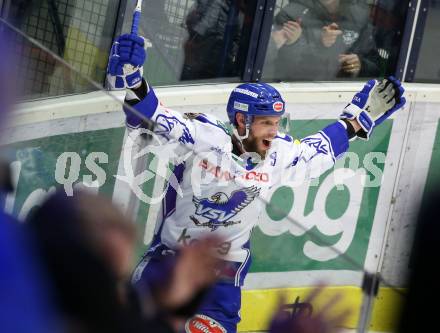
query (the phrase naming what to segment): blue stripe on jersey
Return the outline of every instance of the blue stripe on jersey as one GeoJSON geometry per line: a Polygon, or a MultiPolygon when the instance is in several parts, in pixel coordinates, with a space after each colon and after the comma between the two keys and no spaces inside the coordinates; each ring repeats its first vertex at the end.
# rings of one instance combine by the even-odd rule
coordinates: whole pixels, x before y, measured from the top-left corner
{"type": "Polygon", "coordinates": [[[331,147],[333,158],[336,159],[340,157],[344,153],[348,150],[349,144],[347,132],[343,125],[338,122],[334,122],[336,123],[331,124],[326,127],[318,133],[322,134],[325,139],[329,141],[331,147]]]}
{"type": "MultiPolygon", "coordinates": [[[[161,243],[160,237],[163,227],[165,221],[167,217],[171,216],[174,212],[176,207],[177,193],[173,187],[168,184],[167,191],[164,198],[162,202],[162,220],[158,230],[155,235],[152,242],[150,247],[154,247],[161,243]]],[[[174,168],[173,172],[179,184],[183,181],[183,175],[185,168],[185,161],[174,168]]]]}
{"type": "Polygon", "coordinates": [[[235,280],[235,286],[243,286],[244,282],[244,280],[249,270],[252,260],[250,252],[250,240],[249,240],[241,247],[246,250],[247,254],[247,256],[245,260],[240,266],[237,271],[236,277],[235,280]]]}

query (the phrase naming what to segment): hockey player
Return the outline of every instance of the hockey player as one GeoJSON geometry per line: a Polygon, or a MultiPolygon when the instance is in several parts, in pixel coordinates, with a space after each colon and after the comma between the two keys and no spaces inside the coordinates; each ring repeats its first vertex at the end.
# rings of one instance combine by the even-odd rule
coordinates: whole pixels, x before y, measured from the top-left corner
{"type": "MultiPolygon", "coordinates": [[[[175,168],[174,173],[183,195],[178,195],[174,187],[169,186],[163,205],[163,219],[157,228],[152,245],[138,265],[133,275],[133,283],[143,286],[148,283],[163,258],[209,234],[214,234],[223,240],[216,249],[225,264],[219,275],[219,280],[210,291],[196,315],[186,322],[186,332],[236,332],[241,302],[241,287],[251,262],[249,247],[250,236],[263,206],[259,196],[263,198],[268,188],[295,178],[300,174],[315,178],[333,166],[336,160],[346,152],[349,146],[349,141],[358,137],[368,140],[375,127],[404,106],[403,88],[398,80],[389,78],[380,82],[373,80],[367,82],[363,88],[344,109],[339,119],[315,134],[298,141],[287,135],[278,132],[280,118],[285,112],[285,103],[278,91],[270,85],[263,83],[243,83],[232,91],[226,108],[229,120],[233,127],[233,134],[218,120],[208,114],[192,114],[182,115],[161,105],[152,88],[142,77],[142,67],[146,57],[143,39],[135,35],[121,35],[112,49],[108,70],[108,81],[114,89],[127,89],[126,102],[147,118],[156,123],[156,132],[168,142],[177,140],[179,144],[176,150],[184,155],[189,151],[194,152],[175,168]]],[[[129,110],[125,110],[127,127],[138,128],[143,126],[143,121],[129,110]]]]}

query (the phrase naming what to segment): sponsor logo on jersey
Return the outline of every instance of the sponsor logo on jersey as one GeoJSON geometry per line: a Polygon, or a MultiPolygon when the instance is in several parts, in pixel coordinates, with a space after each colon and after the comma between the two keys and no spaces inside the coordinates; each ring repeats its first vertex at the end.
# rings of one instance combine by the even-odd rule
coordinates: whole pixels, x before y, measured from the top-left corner
{"type": "Polygon", "coordinates": [[[239,93],[255,98],[258,98],[258,94],[249,90],[240,88],[236,88],[232,91],[239,93]]]}
{"type": "Polygon", "coordinates": [[[284,103],[282,102],[277,102],[273,103],[273,110],[277,112],[282,112],[284,108],[284,103]]]}
{"type": "MultiPolygon", "coordinates": [[[[199,239],[192,237],[192,235],[188,232],[188,228],[184,228],[181,233],[178,239],[177,238],[177,243],[181,244],[184,246],[189,246],[194,243],[199,241],[199,239]]],[[[225,242],[219,243],[214,246],[218,254],[222,256],[226,256],[229,252],[232,246],[232,245],[231,241],[227,241],[225,242]]],[[[221,273],[222,273],[221,277],[223,280],[223,273],[224,275],[223,269],[221,273]]]]}
{"type": "Polygon", "coordinates": [[[189,216],[196,226],[205,227],[209,227],[213,231],[222,226],[225,227],[241,223],[241,221],[230,221],[230,219],[237,215],[240,211],[248,206],[260,193],[260,188],[254,186],[249,187],[238,190],[232,192],[230,196],[223,192],[218,192],[212,195],[208,198],[199,198],[193,196],[193,202],[196,208],[195,215],[208,219],[208,222],[201,222],[194,216],[189,216]]]}
{"type": "MultiPolygon", "coordinates": [[[[213,175],[220,180],[225,180],[229,181],[239,177],[245,180],[265,183],[269,182],[269,173],[262,173],[254,171],[249,171],[235,176],[231,172],[227,171],[222,171],[220,166],[213,164],[206,160],[202,160],[199,164],[200,167],[213,175]]],[[[213,151],[219,152],[212,148],[213,151]]]]}
{"type": "Polygon", "coordinates": [[[249,171],[251,172],[247,172],[241,177],[246,180],[251,180],[261,182],[267,182],[269,181],[269,177],[268,173],[261,173],[253,171],[249,171]]]}
{"type": "Polygon", "coordinates": [[[240,110],[241,111],[248,112],[249,108],[249,105],[245,103],[241,103],[236,101],[234,103],[234,109],[240,110]]]}

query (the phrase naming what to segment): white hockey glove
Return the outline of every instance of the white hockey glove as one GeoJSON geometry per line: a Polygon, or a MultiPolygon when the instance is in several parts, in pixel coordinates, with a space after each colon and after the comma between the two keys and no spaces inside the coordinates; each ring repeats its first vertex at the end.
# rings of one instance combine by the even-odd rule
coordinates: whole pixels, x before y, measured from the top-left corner
{"type": "Polygon", "coordinates": [[[117,38],[113,44],[111,49],[107,71],[107,80],[108,88],[112,90],[120,90],[128,88],[133,89],[137,88],[142,85],[143,65],[147,56],[145,39],[135,34],[124,34],[117,38]]]}
{"type": "Polygon", "coordinates": [[[361,91],[355,94],[351,103],[346,106],[340,116],[340,119],[356,119],[362,129],[356,133],[360,139],[368,140],[374,128],[404,106],[406,102],[405,96],[403,98],[404,89],[401,85],[400,81],[392,77],[388,77],[380,82],[376,80],[371,80],[366,83],[361,91]]]}

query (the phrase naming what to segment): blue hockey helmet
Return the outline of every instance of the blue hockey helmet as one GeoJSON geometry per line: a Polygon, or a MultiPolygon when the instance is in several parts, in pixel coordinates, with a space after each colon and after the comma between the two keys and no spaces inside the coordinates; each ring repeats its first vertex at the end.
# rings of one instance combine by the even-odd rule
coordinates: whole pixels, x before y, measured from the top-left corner
{"type": "Polygon", "coordinates": [[[243,113],[246,117],[246,124],[249,126],[253,116],[282,116],[285,112],[285,103],[280,94],[275,88],[268,84],[264,83],[245,83],[236,87],[231,94],[227,106],[227,111],[230,122],[235,128],[236,124],[236,113],[243,113]]]}

